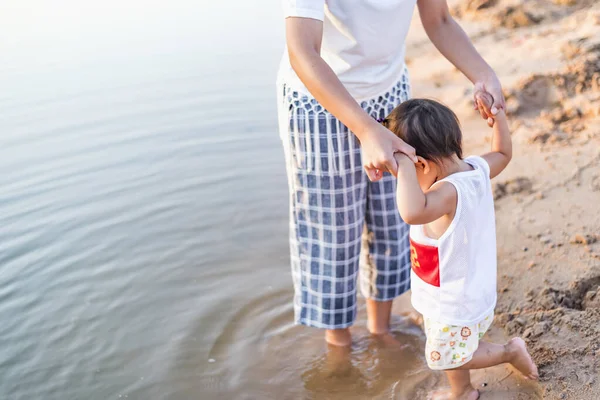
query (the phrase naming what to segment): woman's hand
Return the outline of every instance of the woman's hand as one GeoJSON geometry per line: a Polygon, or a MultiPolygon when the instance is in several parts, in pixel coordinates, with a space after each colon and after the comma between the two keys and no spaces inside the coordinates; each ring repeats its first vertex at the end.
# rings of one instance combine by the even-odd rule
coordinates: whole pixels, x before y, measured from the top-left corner
{"type": "Polygon", "coordinates": [[[383,177],[383,172],[387,171],[395,176],[397,175],[398,165],[393,153],[401,152],[405,154],[412,160],[416,162],[416,156],[415,149],[406,143],[382,125],[374,121],[366,130],[359,135],[361,143],[363,165],[368,176],[371,181],[377,181],[383,177]]]}
{"type": "Polygon", "coordinates": [[[494,124],[494,117],[500,109],[505,109],[505,101],[500,82],[495,74],[491,74],[488,78],[475,82],[474,95],[473,99],[474,101],[474,109],[479,111],[482,118],[485,119],[491,128],[494,124]],[[487,102],[478,102],[476,96],[477,92],[483,92],[491,95],[493,102],[490,107],[487,102]]]}

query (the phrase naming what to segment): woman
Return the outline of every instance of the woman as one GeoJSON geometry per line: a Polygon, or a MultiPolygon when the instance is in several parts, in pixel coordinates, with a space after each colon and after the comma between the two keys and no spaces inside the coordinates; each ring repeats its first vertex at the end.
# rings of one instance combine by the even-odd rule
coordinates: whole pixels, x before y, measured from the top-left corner
{"type": "Polygon", "coordinates": [[[491,115],[504,106],[501,87],[495,73],[477,52],[464,32],[451,16],[445,0],[283,0],[286,20],[287,54],[283,57],[278,76],[280,130],[286,156],[291,202],[290,241],[292,272],[295,289],[294,309],[296,323],[326,329],[326,341],[332,345],[347,346],[351,341],[349,329],[356,316],[357,279],[360,266],[360,287],[367,300],[368,328],[373,335],[388,333],[392,300],[409,289],[410,255],[407,226],[400,220],[395,203],[395,176],[397,168],[393,153],[400,151],[415,159],[415,151],[376,121],[410,96],[409,77],[404,63],[405,41],[416,2],[427,35],[439,51],[476,86],[492,95],[494,102],[492,109],[480,109],[481,114],[491,124],[491,115]],[[364,227],[366,231],[364,245],[360,246],[364,227]],[[363,259],[358,262],[362,246],[363,259]]]}

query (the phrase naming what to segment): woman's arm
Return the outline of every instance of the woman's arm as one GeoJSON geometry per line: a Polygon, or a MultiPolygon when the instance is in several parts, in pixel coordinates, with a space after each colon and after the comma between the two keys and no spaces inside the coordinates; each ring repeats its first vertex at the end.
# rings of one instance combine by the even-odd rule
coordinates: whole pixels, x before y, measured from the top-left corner
{"type": "Polygon", "coordinates": [[[320,57],[320,51],[323,29],[322,21],[307,18],[291,17],[286,19],[286,39],[291,65],[298,76],[310,92],[320,104],[343,123],[357,136],[361,143],[363,164],[370,179],[377,180],[382,177],[382,171],[388,171],[395,175],[397,171],[397,164],[394,157],[394,152],[401,152],[416,160],[415,150],[392,133],[368,115],[355,101],[326,62],[320,57]]]}
{"type": "Polygon", "coordinates": [[[505,102],[500,83],[495,73],[475,49],[467,35],[449,13],[447,0],[418,0],[418,4],[421,21],[428,36],[437,49],[472,82],[475,84],[475,92],[482,90],[491,94],[494,100],[491,108],[479,108],[481,114],[484,119],[488,119],[488,123],[492,126],[493,122],[489,118],[496,114],[497,110],[505,108],[505,102]]]}

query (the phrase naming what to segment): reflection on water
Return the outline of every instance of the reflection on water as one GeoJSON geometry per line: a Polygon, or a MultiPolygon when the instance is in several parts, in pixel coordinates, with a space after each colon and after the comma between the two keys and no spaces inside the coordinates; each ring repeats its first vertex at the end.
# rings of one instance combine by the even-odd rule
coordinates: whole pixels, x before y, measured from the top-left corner
{"type": "Polygon", "coordinates": [[[276,130],[274,79],[283,41],[278,7],[257,9],[252,2],[213,2],[141,0],[90,2],[23,0],[0,13],[0,111],[0,354],[0,399],[305,399],[419,399],[442,378],[427,371],[421,353],[424,341],[419,331],[399,318],[394,323],[394,337],[405,346],[369,337],[365,329],[364,308],[354,331],[355,341],[351,352],[327,351],[321,332],[293,326],[287,236],[287,189],[282,153],[276,130]]]}
{"type": "Polygon", "coordinates": [[[419,350],[424,343],[420,340],[420,332],[415,328],[404,324],[397,327],[390,340],[381,340],[362,331],[351,349],[331,348],[309,365],[302,375],[305,390],[309,393],[308,397],[317,399],[370,398],[368,399],[382,398],[405,399],[424,398],[417,396],[417,391],[427,390],[437,383],[439,376],[435,376],[430,373],[419,350]]]}

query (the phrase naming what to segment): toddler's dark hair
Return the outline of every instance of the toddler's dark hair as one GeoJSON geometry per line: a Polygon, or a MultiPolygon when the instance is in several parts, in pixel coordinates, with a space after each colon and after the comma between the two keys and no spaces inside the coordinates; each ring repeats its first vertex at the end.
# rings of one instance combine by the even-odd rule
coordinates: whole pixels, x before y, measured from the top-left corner
{"type": "Polygon", "coordinates": [[[439,161],[443,158],[450,157],[455,154],[462,160],[462,135],[458,119],[452,110],[436,101],[427,99],[411,99],[400,104],[383,120],[382,124],[407,143],[415,148],[417,155],[429,160],[439,161]]]}

